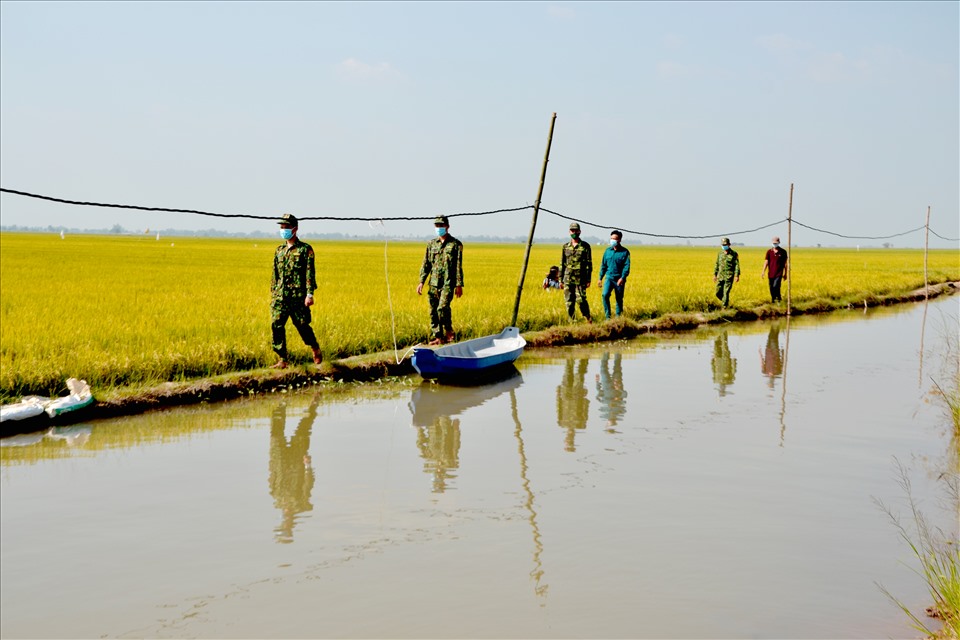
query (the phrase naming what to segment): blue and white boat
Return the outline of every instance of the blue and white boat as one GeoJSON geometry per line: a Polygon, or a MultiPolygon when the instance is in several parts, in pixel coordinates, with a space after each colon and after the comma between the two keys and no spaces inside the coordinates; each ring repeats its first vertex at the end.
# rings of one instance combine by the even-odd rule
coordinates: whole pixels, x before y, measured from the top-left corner
{"type": "Polygon", "coordinates": [[[424,378],[463,378],[485,374],[499,369],[514,362],[521,354],[526,344],[517,327],[507,327],[501,333],[450,344],[435,348],[425,347],[414,348],[412,363],[417,372],[424,378]]]}

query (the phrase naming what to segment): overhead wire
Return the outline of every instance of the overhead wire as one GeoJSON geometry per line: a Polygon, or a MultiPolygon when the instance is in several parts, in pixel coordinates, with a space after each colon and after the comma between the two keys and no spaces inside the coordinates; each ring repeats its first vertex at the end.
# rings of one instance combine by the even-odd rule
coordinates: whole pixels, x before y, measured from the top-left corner
{"type": "MultiPolygon", "coordinates": [[[[749,234],[788,222],[792,222],[809,230],[846,239],[880,240],[894,238],[914,233],[928,227],[922,226],[898,233],[881,236],[867,236],[847,235],[811,226],[799,221],[795,218],[783,218],[755,228],[744,230],[701,235],[659,234],[598,223],[574,217],[540,206],[538,210],[572,222],[598,228],[618,229],[625,234],[656,238],[673,239],[706,239],[749,234]]],[[[72,200],[1,187],[0,192],[53,202],[72,205],[157,212],[183,213],[222,218],[237,218],[259,220],[276,220],[276,215],[259,215],[235,213],[230,214],[189,209],[158,207],[72,200]]],[[[298,220],[311,221],[354,221],[372,223],[382,223],[386,221],[408,221],[431,220],[435,218],[436,214],[419,216],[298,216],[298,220]]],[[[441,214],[449,217],[466,217],[483,216],[534,209],[534,204],[524,206],[481,211],[441,214]]],[[[959,238],[948,238],[929,228],[930,233],[948,242],[960,242],[959,238]]]]}

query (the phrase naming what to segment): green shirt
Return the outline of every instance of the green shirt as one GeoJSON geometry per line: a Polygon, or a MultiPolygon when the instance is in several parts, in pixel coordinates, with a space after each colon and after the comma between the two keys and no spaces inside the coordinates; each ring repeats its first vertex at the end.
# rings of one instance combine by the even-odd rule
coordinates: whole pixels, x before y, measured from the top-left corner
{"type": "Polygon", "coordinates": [[[315,256],[312,247],[297,238],[292,246],[285,243],[279,246],[275,253],[271,286],[271,292],[274,300],[287,299],[304,299],[308,294],[312,295],[317,288],[315,272],[315,256]]]}
{"type": "Polygon", "coordinates": [[[718,280],[726,280],[741,276],[740,275],[739,257],[736,251],[731,248],[729,251],[721,250],[716,261],[714,275],[718,280]]]}
{"type": "Polygon", "coordinates": [[[591,281],[592,273],[592,253],[590,245],[581,239],[575,246],[571,241],[563,244],[560,273],[560,279],[565,285],[569,284],[586,285],[591,281]]]}
{"type": "Polygon", "coordinates": [[[462,265],[463,244],[451,235],[442,236],[428,242],[419,278],[421,285],[429,280],[430,288],[440,290],[446,288],[462,287],[464,281],[462,265]]]}

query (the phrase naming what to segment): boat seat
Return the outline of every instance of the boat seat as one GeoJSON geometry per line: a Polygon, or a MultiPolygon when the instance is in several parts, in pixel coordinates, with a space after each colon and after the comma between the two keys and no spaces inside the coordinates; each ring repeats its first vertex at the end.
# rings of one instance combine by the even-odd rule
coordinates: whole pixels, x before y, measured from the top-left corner
{"type": "Polygon", "coordinates": [[[462,343],[449,345],[444,349],[443,355],[449,356],[470,358],[477,357],[473,349],[468,345],[462,343]]]}

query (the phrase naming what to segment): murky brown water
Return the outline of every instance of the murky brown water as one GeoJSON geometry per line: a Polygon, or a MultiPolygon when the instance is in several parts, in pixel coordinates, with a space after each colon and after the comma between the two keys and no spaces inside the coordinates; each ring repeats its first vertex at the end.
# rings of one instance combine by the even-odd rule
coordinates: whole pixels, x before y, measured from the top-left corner
{"type": "Polygon", "coordinates": [[[905,465],[924,514],[956,538],[958,517],[936,477],[955,466],[945,410],[931,397],[932,378],[946,380],[956,363],[957,298],[931,302],[924,326],[922,305],[776,323],[735,326],[629,342],[524,353],[513,377],[478,389],[423,385],[419,381],[319,392],[313,388],[226,403],[69,427],[44,436],[3,440],[0,488],[0,629],[4,638],[67,637],[288,638],[333,637],[846,638],[915,637],[904,616],[875,586],[878,581],[918,612],[930,602],[909,550],[873,499],[907,513],[894,459],[905,465]]]}

